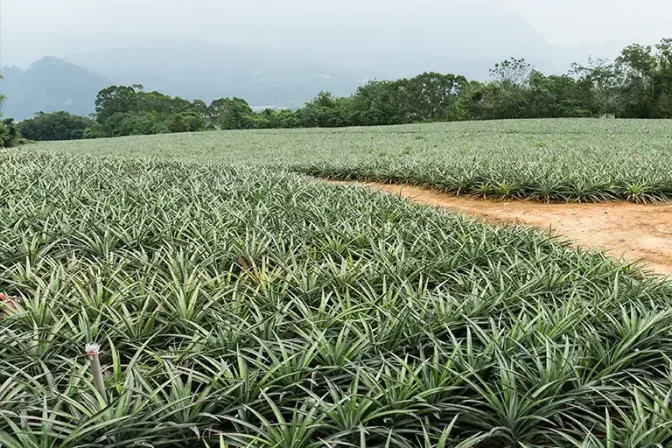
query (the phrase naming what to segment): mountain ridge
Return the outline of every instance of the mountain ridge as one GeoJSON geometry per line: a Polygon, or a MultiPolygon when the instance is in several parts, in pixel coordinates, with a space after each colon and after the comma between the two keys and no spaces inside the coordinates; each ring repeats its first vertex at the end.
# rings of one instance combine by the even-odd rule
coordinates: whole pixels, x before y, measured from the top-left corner
{"type": "Polygon", "coordinates": [[[462,32],[469,44],[442,46],[441,42],[421,43],[432,36],[431,25],[437,26],[438,19],[427,19],[429,29],[405,43],[402,35],[386,45],[395,47],[395,51],[376,51],[394,24],[380,25],[381,36],[362,43],[358,49],[349,52],[336,45],[320,52],[283,50],[224,44],[193,39],[134,38],[130,36],[114,39],[109,36],[96,48],[96,38],[70,40],[61,35],[62,42],[71,42],[66,51],[56,51],[57,57],[43,57],[24,69],[16,67],[3,67],[2,93],[8,97],[3,115],[24,119],[40,111],[64,110],[81,115],[93,113],[95,97],[99,90],[113,84],[121,85],[142,84],[147,89],[192,100],[197,98],[209,102],[220,97],[242,97],[254,107],[298,107],[312,99],[321,91],[330,91],[337,96],[351,95],[360,85],[371,79],[396,79],[430,71],[463,75],[470,79],[485,80],[492,65],[508,57],[525,58],[540,70],[549,73],[565,73],[573,62],[586,63],[589,56],[613,58],[625,44],[610,42],[584,45],[580,48],[559,47],[548,44],[539,33],[520,18],[501,19],[493,13],[477,15],[476,11],[462,13],[465,19],[481,26],[490,26],[502,34],[512,28],[509,39],[487,54],[490,42],[478,38],[478,29],[467,31],[464,26],[441,32],[445,41],[456,42],[462,32]],[[468,48],[478,49],[470,55],[468,48]]]}
{"type": "Polygon", "coordinates": [[[111,84],[112,80],[100,74],[92,72],[85,68],[52,56],[45,56],[35,62],[25,69],[13,66],[2,67],[3,76],[0,92],[7,97],[2,113],[6,116],[20,120],[28,118],[39,112],[50,112],[65,110],[71,113],[81,115],[88,115],[93,112],[96,93],[111,84]]]}

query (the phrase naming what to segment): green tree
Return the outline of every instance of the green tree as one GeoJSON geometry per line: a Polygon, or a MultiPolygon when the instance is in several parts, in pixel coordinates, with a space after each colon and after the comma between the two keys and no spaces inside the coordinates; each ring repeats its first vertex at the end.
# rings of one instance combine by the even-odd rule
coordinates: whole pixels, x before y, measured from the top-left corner
{"type": "Polygon", "coordinates": [[[656,93],[656,100],[654,116],[658,118],[672,118],[672,38],[663,39],[656,47],[657,52],[656,57],[657,61],[656,79],[655,83],[656,93]]]}
{"type": "Polygon", "coordinates": [[[453,101],[460,95],[468,83],[465,77],[448,74],[441,74],[433,72],[428,72],[407,80],[401,80],[399,87],[399,94],[400,100],[404,105],[404,122],[434,121],[448,120],[453,101]]]}
{"type": "Polygon", "coordinates": [[[404,106],[400,97],[400,81],[370,81],[366,85],[359,87],[353,98],[353,120],[356,124],[367,126],[389,124],[400,124],[406,122],[407,118],[404,112],[404,106]]]}
{"type": "Polygon", "coordinates": [[[209,115],[208,108],[207,104],[201,100],[197,99],[192,102],[190,106],[189,111],[195,113],[201,117],[205,121],[209,120],[209,115]]]}
{"type": "Polygon", "coordinates": [[[525,86],[529,84],[530,77],[535,68],[524,59],[511,58],[500,63],[495,64],[494,68],[490,70],[490,76],[492,80],[500,84],[505,85],[525,86]]]}
{"type": "Polygon", "coordinates": [[[35,114],[34,118],[22,121],[19,125],[19,129],[22,135],[26,138],[37,141],[52,140],[68,140],[84,138],[84,131],[93,125],[94,121],[88,118],[70,114],[70,113],[62,111],[51,113],[44,113],[40,112],[35,114]]]}
{"type": "Polygon", "coordinates": [[[174,133],[183,132],[195,132],[205,130],[206,124],[202,116],[194,112],[180,112],[180,113],[172,115],[167,124],[169,131],[174,133]]]}
{"type": "Polygon", "coordinates": [[[593,60],[586,66],[573,65],[567,75],[548,75],[536,70],[524,59],[511,58],[495,65],[487,82],[469,81],[462,76],[429,72],[407,79],[368,82],[349,97],[335,97],[331,92],[323,91],[297,111],[268,109],[255,113],[247,102],[240,98],[220,98],[207,105],[201,100],[190,101],[156,92],[146,92],[142,85],[114,86],[101,90],[96,99],[96,125],[89,123],[82,131],[76,130],[68,137],[66,130],[58,134],[60,138],[68,138],[131,135],[143,133],[192,132],[207,129],[289,128],[294,127],[337,127],[363,125],[384,125],[431,121],[573,117],[586,117],[612,113],[619,117],[648,118],[672,118],[672,39],[663,39],[655,47],[636,44],[625,47],[616,61],[593,60]]]}
{"type": "Polygon", "coordinates": [[[530,109],[528,115],[537,118],[582,117],[589,117],[595,115],[597,111],[594,99],[592,85],[588,80],[574,78],[568,75],[552,75],[548,76],[535,70],[531,75],[529,81],[528,104],[530,109]]]}
{"type": "Polygon", "coordinates": [[[2,116],[1,110],[6,98],[4,95],[0,94],[0,147],[10,147],[15,146],[23,142],[23,140],[12,118],[3,119],[2,116]]]}
{"type": "Polygon", "coordinates": [[[122,86],[112,86],[100,91],[97,96],[95,101],[96,119],[99,123],[104,124],[109,118],[118,113],[138,112],[139,106],[138,95],[134,87],[122,86]]]}
{"type": "Polygon", "coordinates": [[[655,82],[656,58],[652,51],[652,47],[633,44],[623,49],[620,56],[616,60],[615,68],[621,83],[621,92],[625,116],[639,118],[652,118],[655,101],[656,84],[655,82]]]}
{"type": "Polygon", "coordinates": [[[461,90],[452,103],[449,113],[449,120],[459,121],[468,120],[474,120],[481,119],[479,107],[475,99],[477,95],[483,88],[484,84],[478,81],[469,81],[463,85],[461,90]]]}
{"type": "Polygon", "coordinates": [[[234,97],[235,98],[225,98],[214,100],[210,105],[208,109],[208,114],[211,120],[215,123],[222,129],[244,129],[251,128],[253,123],[252,119],[254,112],[246,101],[242,99],[234,97]]]}
{"type": "Polygon", "coordinates": [[[303,127],[325,127],[329,128],[349,126],[355,124],[353,120],[354,104],[354,100],[352,97],[346,98],[335,98],[331,92],[321,91],[314,100],[308,103],[296,113],[303,127]]]}
{"type": "Polygon", "coordinates": [[[535,112],[532,106],[532,91],[530,87],[531,78],[535,72],[532,66],[523,59],[511,58],[495,65],[490,72],[491,82],[482,84],[479,88],[470,92],[472,101],[471,116],[477,119],[504,119],[531,118],[535,117],[535,112]]]}
{"type": "Polygon", "coordinates": [[[101,138],[106,136],[104,127],[100,123],[95,122],[83,131],[83,139],[90,139],[101,138]]]}
{"type": "Polygon", "coordinates": [[[615,71],[615,65],[604,59],[589,59],[588,65],[584,66],[577,64],[573,64],[569,74],[580,81],[579,82],[589,85],[592,97],[594,110],[596,115],[613,114],[621,117],[624,113],[619,81],[618,76],[615,71]]]}
{"type": "Polygon", "coordinates": [[[102,126],[102,136],[111,137],[135,135],[146,135],[164,133],[170,132],[164,118],[160,115],[151,111],[138,111],[134,112],[118,112],[108,118],[102,126]]]}
{"type": "Polygon", "coordinates": [[[22,142],[21,137],[12,118],[0,119],[0,147],[11,147],[16,146],[22,142]]]}

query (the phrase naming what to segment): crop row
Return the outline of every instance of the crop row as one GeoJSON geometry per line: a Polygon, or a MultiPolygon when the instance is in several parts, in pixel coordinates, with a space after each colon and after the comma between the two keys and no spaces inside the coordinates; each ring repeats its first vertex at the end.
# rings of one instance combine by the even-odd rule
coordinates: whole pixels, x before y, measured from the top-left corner
{"type": "Polygon", "coordinates": [[[11,448],[97,446],[251,446],[255,447],[380,446],[416,447],[523,446],[639,447],[671,445],[672,292],[668,285],[598,254],[575,250],[526,228],[494,228],[468,219],[356,188],[330,186],[281,169],[157,161],[121,160],[10,151],[0,153],[0,292],[4,293],[0,307],[0,444],[11,448]],[[84,347],[90,341],[100,344],[105,394],[97,391],[84,347]]]}

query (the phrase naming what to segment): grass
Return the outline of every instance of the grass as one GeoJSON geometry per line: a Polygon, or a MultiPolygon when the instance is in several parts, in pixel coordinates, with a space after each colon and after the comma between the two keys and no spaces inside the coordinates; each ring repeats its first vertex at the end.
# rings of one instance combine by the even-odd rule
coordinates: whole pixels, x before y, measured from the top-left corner
{"type": "Polygon", "coordinates": [[[444,192],[501,198],[527,198],[545,201],[569,201],[592,202],[615,200],[638,202],[655,202],[672,198],[672,154],[669,141],[672,134],[672,120],[619,120],[561,119],[553,120],[501,121],[427,124],[368,128],[209,132],[205,133],[39,144],[36,149],[125,157],[157,157],[163,159],[281,167],[313,175],[335,179],[364,180],[391,183],[404,183],[427,186],[444,192]]]}
{"type": "MultiPolygon", "coordinates": [[[[314,160],[337,165],[354,154],[333,160],[339,141],[365,146],[369,137],[395,143],[400,150],[416,142],[451,141],[467,137],[446,132],[453,124],[369,130],[212,133],[53,144],[0,152],[0,299],[0,445],[4,447],[194,446],[305,447],[648,447],[671,446],[672,290],[669,284],[596,253],[573,250],[537,231],[518,227],[499,228],[362,189],[328,185],[294,171],[310,161],[309,140],[321,145],[314,160]],[[104,387],[97,386],[85,348],[87,343],[99,343],[104,387]],[[230,143],[237,147],[227,153],[212,148],[230,143]],[[90,157],[95,151],[115,157],[90,157]]],[[[461,129],[532,128],[539,134],[547,126],[566,125],[566,135],[548,134],[550,140],[573,139],[589,122],[465,123],[461,129]]],[[[653,136],[636,148],[653,161],[663,124],[623,122],[653,136]]],[[[479,149],[484,155],[491,137],[486,131],[479,149]]],[[[502,133],[502,140],[526,138],[524,134],[502,133]]]]}

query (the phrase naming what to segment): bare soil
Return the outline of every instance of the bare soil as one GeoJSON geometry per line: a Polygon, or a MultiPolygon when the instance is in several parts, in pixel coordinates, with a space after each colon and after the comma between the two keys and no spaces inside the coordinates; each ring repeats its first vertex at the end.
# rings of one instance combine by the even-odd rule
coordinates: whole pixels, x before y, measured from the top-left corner
{"type": "Polygon", "coordinates": [[[334,182],[334,183],[364,186],[403,197],[414,203],[442,207],[476,217],[497,225],[518,224],[538,227],[566,237],[581,248],[601,250],[611,257],[631,262],[639,261],[644,269],[666,276],[672,274],[672,204],[596,203],[583,204],[565,203],[544,203],[529,201],[496,201],[453,196],[417,187],[371,183],[334,182]]]}

